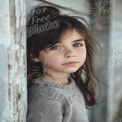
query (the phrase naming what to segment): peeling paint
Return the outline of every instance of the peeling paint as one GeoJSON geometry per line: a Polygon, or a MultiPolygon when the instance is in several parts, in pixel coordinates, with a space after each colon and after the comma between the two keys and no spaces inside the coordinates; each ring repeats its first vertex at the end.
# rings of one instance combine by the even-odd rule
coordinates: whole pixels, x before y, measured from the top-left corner
{"type": "Polygon", "coordinates": [[[0,21],[0,27],[2,23],[2,30],[1,32],[4,33],[0,38],[0,52],[2,52],[0,56],[0,80],[1,78],[0,83],[3,85],[0,85],[0,90],[2,90],[2,92],[0,92],[0,122],[26,122],[27,103],[26,76],[26,34],[26,22],[24,17],[26,16],[25,13],[25,1],[23,0],[14,0],[8,1],[10,0],[4,0],[6,1],[0,1],[0,3],[2,2],[2,6],[4,6],[2,11],[6,10],[6,8],[10,8],[5,12],[4,16],[5,20],[3,19],[1,23],[0,21]],[[6,38],[2,37],[6,34],[6,38]],[[4,24],[3,23],[8,23],[9,25],[4,24]]]}

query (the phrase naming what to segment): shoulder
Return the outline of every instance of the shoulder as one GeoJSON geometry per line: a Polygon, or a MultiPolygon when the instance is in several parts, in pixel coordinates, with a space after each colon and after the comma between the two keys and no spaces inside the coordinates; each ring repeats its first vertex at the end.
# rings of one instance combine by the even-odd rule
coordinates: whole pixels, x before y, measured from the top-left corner
{"type": "Polygon", "coordinates": [[[47,85],[44,86],[44,85],[35,84],[31,86],[28,90],[28,118],[30,119],[31,116],[39,116],[41,112],[43,115],[44,116],[40,118],[45,118],[48,114],[48,117],[53,116],[58,116],[58,120],[59,119],[64,119],[68,118],[69,115],[71,110],[71,105],[70,101],[64,94],[60,92],[61,91],[57,89],[59,88],[51,87],[47,85]],[[57,114],[58,112],[58,115],[57,114]]]}
{"type": "MultiPolygon", "coordinates": [[[[33,87],[34,89],[33,93],[29,94],[28,99],[28,107],[27,118],[27,122],[38,122],[36,121],[40,122],[39,121],[43,122],[47,121],[49,122],[53,121],[55,122],[59,120],[63,120],[62,119],[63,116],[62,111],[62,106],[61,102],[58,101],[51,98],[51,100],[49,96],[43,95],[42,95],[37,86],[34,85],[33,87]]],[[[62,121],[58,121],[60,122],[62,121]]]]}
{"type": "Polygon", "coordinates": [[[45,83],[41,84],[35,84],[31,85],[28,89],[28,101],[30,101],[34,99],[42,99],[43,97],[43,100],[46,99],[59,102],[62,103],[66,103],[64,102],[68,103],[67,102],[69,103],[70,101],[67,96],[67,95],[63,93],[63,90],[59,88],[54,86],[54,88],[52,85],[45,83]]]}

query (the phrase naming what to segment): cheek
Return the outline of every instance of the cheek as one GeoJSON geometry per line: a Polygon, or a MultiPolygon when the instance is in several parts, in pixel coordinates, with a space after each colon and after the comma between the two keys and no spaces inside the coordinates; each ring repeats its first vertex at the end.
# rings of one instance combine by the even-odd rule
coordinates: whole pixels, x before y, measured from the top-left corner
{"type": "Polygon", "coordinates": [[[54,53],[52,54],[51,54],[46,57],[45,56],[44,62],[45,64],[50,66],[54,66],[60,63],[61,61],[61,59],[59,55],[54,53]]]}
{"type": "Polygon", "coordinates": [[[82,48],[84,49],[79,49],[77,53],[78,53],[79,58],[83,61],[85,61],[86,57],[86,48],[82,48]]]}

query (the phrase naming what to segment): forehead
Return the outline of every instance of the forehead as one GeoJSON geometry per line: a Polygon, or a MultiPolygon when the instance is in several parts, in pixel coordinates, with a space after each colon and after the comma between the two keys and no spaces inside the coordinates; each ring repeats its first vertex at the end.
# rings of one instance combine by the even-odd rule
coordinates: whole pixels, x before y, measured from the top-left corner
{"type": "Polygon", "coordinates": [[[83,35],[79,33],[76,29],[71,29],[73,30],[67,30],[65,34],[63,36],[60,41],[62,43],[67,41],[69,41],[67,42],[72,41],[80,39],[84,40],[84,39],[83,35]]]}

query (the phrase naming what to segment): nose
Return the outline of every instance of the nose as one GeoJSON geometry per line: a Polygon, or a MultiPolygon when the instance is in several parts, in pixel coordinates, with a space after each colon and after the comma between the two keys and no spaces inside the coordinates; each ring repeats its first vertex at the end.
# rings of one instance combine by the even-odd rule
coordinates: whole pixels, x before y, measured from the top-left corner
{"type": "Polygon", "coordinates": [[[65,52],[65,57],[72,58],[70,57],[75,57],[75,52],[71,49],[66,49],[65,52]]]}

